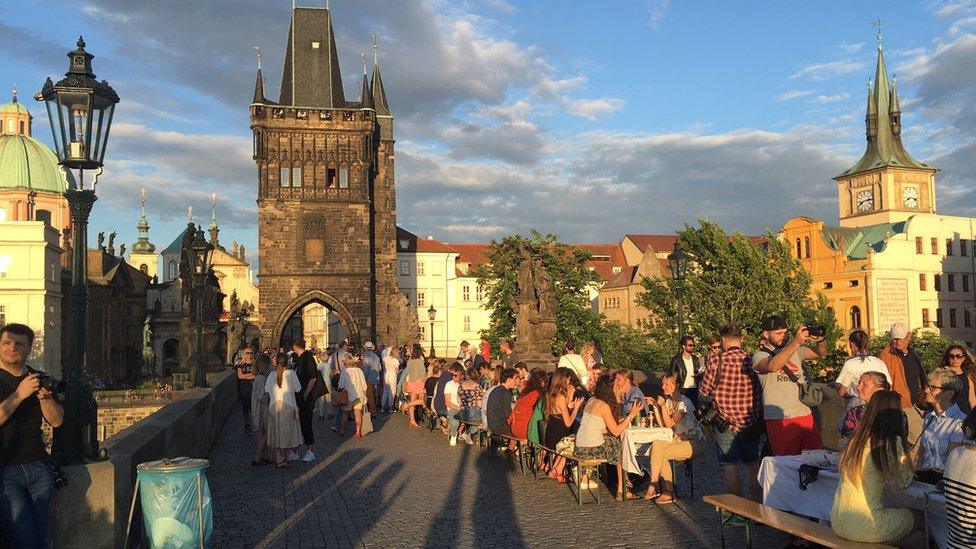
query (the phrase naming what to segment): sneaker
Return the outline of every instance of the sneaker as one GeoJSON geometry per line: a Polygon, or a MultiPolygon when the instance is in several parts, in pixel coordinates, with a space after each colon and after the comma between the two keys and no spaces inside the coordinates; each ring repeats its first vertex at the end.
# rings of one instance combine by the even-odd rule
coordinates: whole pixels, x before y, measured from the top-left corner
{"type": "Polygon", "coordinates": [[[334,426],[330,426],[329,429],[334,432],[338,432],[339,431],[338,427],[334,426]]]}
{"type": "Polygon", "coordinates": [[[473,441],[470,435],[471,434],[464,432],[466,433],[461,434],[460,437],[466,444],[471,445],[473,444],[473,441]]]}
{"type": "Polygon", "coordinates": [[[456,446],[457,442],[457,436],[451,436],[449,441],[449,445],[452,446],[456,446]]]}
{"type": "Polygon", "coordinates": [[[287,460],[290,462],[293,461],[297,461],[300,459],[297,453],[295,452],[291,452],[288,456],[287,460]]]}
{"type": "Polygon", "coordinates": [[[314,453],[310,450],[308,450],[305,454],[302,459],[302,461],[307,463],[312,462],[314,462],[316,458],[314,453]]]}

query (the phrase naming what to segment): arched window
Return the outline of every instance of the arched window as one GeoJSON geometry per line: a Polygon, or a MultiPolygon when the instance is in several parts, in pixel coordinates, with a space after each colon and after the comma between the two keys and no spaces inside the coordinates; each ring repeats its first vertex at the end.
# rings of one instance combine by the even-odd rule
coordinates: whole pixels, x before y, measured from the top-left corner
{"type": "Polygon", "coordinates": [[[168,263],[167,268],[167,278],[170,280],[174,280],[177,276],[177,268],[176,261],[171,259],[168,263]]]}
{"type": "Polygon", "coordinates": [[[857,328],[861,328],[861,314],[860,310],[858,306],[852,306],[850,310],[850,326],[852,329],[857,328]]]}
{"type": "Polygon", "coordinates": [[[795,242],[796,252],[796,257],[798,258],[802,258],[802,253],[801,242],[800,238],[797,238],[795,242]]]}
{"type": "Polygon", "coordinates": [[[810,238],[808,237],[804,237],[805,256],[803,257],[809,258],[811,257],[810,238]]]}

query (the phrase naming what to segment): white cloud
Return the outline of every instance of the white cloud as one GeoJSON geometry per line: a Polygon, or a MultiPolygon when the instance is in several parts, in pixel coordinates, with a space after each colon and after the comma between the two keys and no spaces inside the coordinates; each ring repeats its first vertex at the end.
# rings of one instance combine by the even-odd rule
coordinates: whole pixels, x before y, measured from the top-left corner
{"type": "Polygon", "coordinates": [[[596,99],[570,100],[569,104],[568,113],[583,118],[590,120],[597,120],[610,115],[618,111],[623,107],[624,103],[623,99],[613,98],[600,98],[596,99]]]}
{"type": "Polygon", "coordinates": [[[865,42],[855,43],[848,43],[844,42],[846,43],[841,43],[838,47],[840,51],[846,54],[854,54],[858,53],[862,50],[865,45],[865,42]]]}
{"type": "Polygon", "coordinates": [[[787,101],[795,99],[802,97],[809,96],[815,92],[812,90],[808,90],[794,89],[796,90],[791,90],[781,93],[776,96],[776,100],[781,101],[787,101]]]}
{"type": "Polygon", "coordinates": [[[861,71],[866,67],[864,62],[847,59],[830,62],[811,64],[794,73],[789,76],[790,79],[807,79],[816,81],[825,80],[832,77],[851,73],[861,71]]]}
{"type": "Polygon", "coordinates": [[[647,8],[648,14],[648,26],[656,30],[660,28],[660,24],[667,13],[670,4],[670,0],[651,0],[647,8]]]}
{"type": "Polygon", "coordinates": [[[850,94],[846,92],[842,92],[842,93],[830,95],[818,95],[815,99],[816,103],[825,104],[845,101],[850,98],[850,94]]]}

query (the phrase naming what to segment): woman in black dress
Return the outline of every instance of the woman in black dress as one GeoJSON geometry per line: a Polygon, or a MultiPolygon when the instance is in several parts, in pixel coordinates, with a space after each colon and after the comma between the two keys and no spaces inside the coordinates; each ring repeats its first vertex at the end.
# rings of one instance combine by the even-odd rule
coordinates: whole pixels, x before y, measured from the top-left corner
{"type": "MultiPolygon", "coordinates": [[[[578,376],[569,368],[562,367],[556,369],[551,378],[546,395],[544,412],[546,419],[545,437],[544,442],[546,447],[555,450],[558,443],[565,437],[573,434],[577,415],[582,406],[583,397],[576,397],[576,390],[580,383],[578,376]]],[[[563,473],[565,466],[565,458],[556,454],[552,469],[548,475],[561,483],[567,482],[563,473]]]]}

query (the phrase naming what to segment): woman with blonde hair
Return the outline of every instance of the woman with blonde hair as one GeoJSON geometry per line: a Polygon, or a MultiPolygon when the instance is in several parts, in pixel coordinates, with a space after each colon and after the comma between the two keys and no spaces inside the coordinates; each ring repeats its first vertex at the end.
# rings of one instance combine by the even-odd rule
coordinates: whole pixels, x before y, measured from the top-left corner
{"type": "Polygon", "coordinates": [[[300,382],[295,371],[287,368],[289,360],[285,353],[277,353],[274,359],[275,372],[268,375],[265,386],[269,399],[268,436],[267,446],[275,449],[278,469],[291,467],[285,460],[285,450],[290,450],[298,447],[302,442],[298,417],[298,409],[295,395],[300,389],[300,382]]]}
{"type": "Polygon", "coordinates": [[[364,407],[366,403],[368,389],[365,376],[358,360],[353,355],[344,359],[345,368],[340,374],[338,385],[340,391],[345,390],[347,394],[347,402],[343,407],[343,413],[338,433],[340,437],[345,436],[345,427],[348,416],[348,411],[353,410],[355,422],[355,438],[361,438],[361,427],[364,407]]]}
{"type": "MultiPolygon", "coordinates": [[[[575,372],[567,367],[558,367],[552,375],[545,395],[544,414],[546,422],[545,437],[544,441],[546,448],[555,450],[558,443],[565,437],[573,434],[575,423],[583,401],[583,397],[575,397],[576,392],[580,385],[580,381],[575,372]]],[[[565,483],[564,469],[566,460],[562,455],[556,455],[549,475],[561,483],[565,483]]]]}
{"type": "Polygon", "coordinates": [[[870,399],[863,418],[855,430],[843,452],[839,463],[840,483],[836,492],[830,519],[833,530],[838,535],[855,541],[894,544],[900,547],[922,547],[925,541],[923,532],[924,518],[919,511],[902,508],[886,508],[882,502],[882,491],[886,483],[892,483],[903,489],[910,484],[914,475],[907,444],[907,421],[902,410],[900,394],[894,391],[877,391],[870,399]]]}
{"type": "Polygon", "coordinates": [[[591,340],[584,343],[581,350],[581,354],[586,370],[587,378],[591,383],[595,384],[595,379],[592,373],[593,367],[598,362],[595,355],[596,349],[595,342],[591,340]]]}

